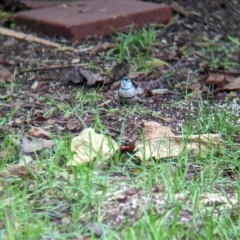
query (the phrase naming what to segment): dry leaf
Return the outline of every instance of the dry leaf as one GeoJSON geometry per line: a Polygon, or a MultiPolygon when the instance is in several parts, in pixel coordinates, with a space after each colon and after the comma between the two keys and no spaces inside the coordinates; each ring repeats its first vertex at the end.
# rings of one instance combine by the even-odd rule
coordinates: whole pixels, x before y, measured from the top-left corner
{"type": "Polygon", "coordinates": [[[34,152],[40,150],[44,148],[51,148],[53,145],[53,141],[51,140],[42,139],[38,138],[32,138],[29,140],[27,136],[24,136],[22,139],[22,143],[20,144],[23,152],[27,153],[34,152]]]}
{"type": "Polygon", "coordinates": [[[168,68],[169,66],[169,64],[168,63],[157,58],[152,58],[152,59],[146,62],[143,67],[147,68],[148,69],[156,68],[157,67],[164,66],[168,68]]]}
{"type": "Polygon", "coordinates": [[[74,58],[76,59],[72,59],[71,64],[75,64],[80,63],[81,59],[80,61],[80,58],[74,58]]]}
{"type": "Polygon", "coordinates": [[[82,68],[79,69],[81,75],[87,80],[87,85],[94,85],[99,82],[104,82],[104,81],[103,77],[88,70],[86,70],[82,68]]]}
{"type": "Polygon", "coordinates": [[[50,138],[50,133],[43,129],[44,128],[36,127],[31,127],[30,131],[29,129],[29,134],[33,136],[38,138],[41,137],[45,137],[50,138]]]}
{"type": "Polygon", "coordinates": [[[134,153],[135,145],[134,144],[131,144],[127,145],[121,146],[120,151],[122,153],[134,153]]]}
{"type": "Polygon", "coordinates": [[[11,75],[12,75],[10,71],[9,70],[5,68],[1,68],[0,71],[0,81],[1,79],[6,80],[10,80],[11,79],[11,75]]]}
{"type": "Polygon", "coordinates": [[[71,81],[74,83],[81,83],[85,80],[87,81],[87,85],[94,85],[99,82],[104,82],[104,78],[103,77],[88,70],[82,68],[81,65],[77,65],[69,71],[65,76],[63,81],[64,81],[65,84],[71,81]]]}
{"type": "Polygon", "coordinates": [[[33,161],[33,158],[32,157],[27,155],[25,155],[21,156],[21,157],[18,161],[18,165],[22,165],[23,166],[27,164],[28,164],[33,161]]]}
{"type": "Polygon", "coordinates": [[[44,116],[40,115],[30,121],[32,123],[43,123],[48,121],[48,118],[42,117],[44,116]]]}
{"type": "Polygon", "coordinates": [[[39,83],[36,79],[36,82],[35,80],[31,86],[31,89],[34,91],[36,91],[37,87],[38,88],[39,83]]]}
{"type": "Polygon", "coordinates": [[[85,128],[80,134],[80,135],[72,139],[71,146],[72,151],[75,153],[68,165],[72,165],[75,166],[85,164],[97,160],[95,159],[101,160],[105,160],[111,157],[114,152],[118,149],[118,147],[115,141],[109,137],[108,137],[104,135],[95,133],[93,129],[91,128],[85,128]]]}
{"type": "Polygon", "coordinates": [[[201,14],[193,11],[187,11],[181,6],[177,3],[176,2],[172,2],[170,6],[174,11],[180,14],[181,14],[186,17],[193,15],[197,16],[201,16],[201,14]]]}
{"type": "Polygon", "coordinates": [[[91,52],[95,54],[98,52],[103,51],[107,51],[111,49],[116,47],[116,44],[111,43],[107,42],[105,42],[100,44],[99,44],[92,49],[91,52]]]}
{"type": "Polygon", "coordinates": [[[109,79],[110,77],[111,81],[116,81],[121,79],[128,73],[130,65],[129,64],[125,59],[124,61],[118,64],[117,64],[114,66],[113,67],[108,75],[108,77],[109,79]]]}
{"type": "Polygon", "coordinates": [[[240,73],[238,72],[219,71],[215,70],[209,70],[208,72],[208,76],[206,80],[206,85],[209,86],[215,86],[216,90],[215,88],[214,93],[217,93],[221,91],[238,90],[240,90],[240,73]]]}
{"type": "Polygon", "coordinates": [[[0,173],[0,177],[15,176],[19,176],[17,177],[24,175],[32,175],[30,169],[29,171],[29,167],[24,166],[26,165],[22,165],[14,164],[16,165],[11,165],[6,168],[2,171],[0,173]]]}
{"type": "Polygon", "coordinates": [[[173,118],[169,118],[161,117],[161,121],[162,120],[167,123],[172,123],[177,121],[177,120],[173,118]]]}
{"type": "Polygon", "coordinates": [[[66,125],[67,129],[71,131],[75,130],[79,128],[79,123],[73,122],[71,122],[66,125]]]}
{"type": "Polygon", "coordinates": [[[219,134],[212,134],[194,135],[188,136],[185,140],[185,136],[177,136],[173,134],[170,128],[162,126],[154,121],[150,122],[144,123],[145,135],[145,139],[143,142],[139,140],[136,144],[135,150],[139,150],[138,151],[135,156],[141,160],[153,158],[153,159],[157,159],[173,157],[177,157],[182,151],[186,147],[190,151],[196,154],[200,153],[204,154],[209,146],[215,147],[219,147],[223,145],[223,142],[219,134]]]}

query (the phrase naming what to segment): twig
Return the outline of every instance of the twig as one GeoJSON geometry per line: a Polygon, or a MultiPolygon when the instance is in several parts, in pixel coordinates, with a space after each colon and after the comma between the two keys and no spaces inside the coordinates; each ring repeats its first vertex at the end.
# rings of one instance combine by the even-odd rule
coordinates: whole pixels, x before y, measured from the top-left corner
{"type": "Polygon", "coordinates": [[[169,70],[157,79],[156,80],[160,82],[167,76],[165,75],[168,75],[170,73],[179,66],[182,61],[181,62],[181,58],[177,63],[172,66],[169,70]]]}
{"type": "Polygon", "coordinates": [[[6,28],[0,27],[0,35],[4,35],[12,37],[19,39],[24,40],[31,42],[35,42],[49,46],[57,48],[61,48],[75,52],[79,52],[79,50],[71,47],[63,46],[60,44],[44,39],[20,32],[15,32],[17,31],[10,30],[6,28]]]}
{"type": "Polygon", "coordinates": [[[83,64],[72,65],[60,66],[56,66],[50,67],[40,68],[25,70],[19,72],[18,74],[24,74],[22,73],[32,72],[43,71],[50,70],[63,69],[72,67],[77,66],[84,66],[88,65],[85,63],[81,63],[83,64]]]}

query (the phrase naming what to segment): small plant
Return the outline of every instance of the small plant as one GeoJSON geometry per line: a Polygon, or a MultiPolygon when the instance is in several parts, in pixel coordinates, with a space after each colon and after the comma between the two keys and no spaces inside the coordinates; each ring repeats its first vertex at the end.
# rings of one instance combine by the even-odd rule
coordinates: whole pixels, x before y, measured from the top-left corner
{"type": "Polygon", "coordinates": [[[211,54],[211,61],[209,66],[213,69],[216,69],[220,67],[225,69],[229,69],[230,70],[239,67],[239,63],[236,62],[233,58],[234,52],[238,51],[240,43],[239,43],[238,39],[228,36],[229,41],[225,42],[215,43],[210,41],[205,50],[205,51],[211,54]]]}
{"type": "Polygon", "coordinates": [[[139,31],[135,31],[134,29],[134,25],[131,25],[129,32],[127,33],[116,32],[117,35],[116,40],[116,48],[109,51],[108,52],[107,56],[109,57],[117,50],[118,57],[114,56],[113,58],[117,59],[118,62],[123,62],[121,61],[126,60],[128,61],[133,65],[139,65],[139,63],[143,64],[142,63],[149,59],[151,49],[155,42],[157,37],[158,32],[154,27],[144,28],[140,29],[139,31]]]}

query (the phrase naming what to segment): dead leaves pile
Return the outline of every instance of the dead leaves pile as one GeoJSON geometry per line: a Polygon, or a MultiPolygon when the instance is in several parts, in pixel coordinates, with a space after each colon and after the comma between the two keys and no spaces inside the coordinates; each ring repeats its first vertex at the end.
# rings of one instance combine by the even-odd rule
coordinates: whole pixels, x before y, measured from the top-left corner
{"type": "Polygon", "coordinates": [[[114,152],[117,151],[118,147],[116,142],[112,139],[110,137],[104,136],[105,135],[95,133],[93,129],[91,128],[85,128],[80,134],[80,135],[72,139],[71,148],[74,153],[75,151],[75,153],[72,160],[67,164],[75,166],[79,164],[83,164],[91,162],[97,160],[101,159],[104,160],[108,159],[113,156],[114,152]]]}
{"type": "Polygon", "coordinates": [[[74,153],[73,159],[68,163],[75,166],[88,163],[97,160],[108,160],[119,150],[123,149],[123,153],[133,153],[137,159],[142,161],[151,159],[158,160],[169,158],[176,158],[185,148],[193,154],[198,154],[205,155],[210,148],[214,148],[219,149],[223,147],[223,142],[219,134],[208,134],[184,136],[174,134],[169,127],[164,127],[156,122],[152,121],[144,123],[143,130],[144,131],[143,138],[135,143],[134,147],[129,147],[123,146],[119,148],[116,142],[109,137],[95,133],[93,129],[89,128],[83,130],[79,136],[72,139],[71,148],[74,153]]]}
{"type": "Polygon", "coordinates": [[[209,70],[208,72],[208,76],[206,80],[206,85],[214,87],[213,93],[216,94],[220,93],[218,92],[229,91],[236,91],[240,90],[240,72],[221,71],[213,70],[209,70]]]}

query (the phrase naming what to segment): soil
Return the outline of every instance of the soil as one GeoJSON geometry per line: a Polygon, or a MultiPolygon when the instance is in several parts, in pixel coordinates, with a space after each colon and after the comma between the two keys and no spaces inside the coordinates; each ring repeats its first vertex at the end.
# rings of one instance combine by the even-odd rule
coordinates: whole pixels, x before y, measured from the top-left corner
{"type": "MultiPolygon", "coordinates": [[[[203,50],[212,40],[214,56],[222,60],[226,57],[226,50],[229,46],[229,37],[240,38],[240,10],[238,1],[188,0],[177,1],[189,14],[188,16],[174,12],[175,20],[164,27],[158,37],[158,44],[151,50],[156,56],[172,65],[176,63],[179,59],[183,59],[180,69],[163,82],[172,90],[178,89],[179,94],[155,95],[145,96],[145,100],[139,103],[145,113],[144,115],[134,112],[127,117],[125,133],[123,141],[125,143],[134,141],[134,134],[138,133],[142,122],[152,120],[171,127],[176,132],[181,132],[185,121],[191,120],[197,117],[197,100],[184,101],[184,88],[177,87],[186,85],[186,79],[193,81],[197,78],[200,83],[204,83],[212,61],[212,54],[203,50]],[[181,105],[175,104],[181,100],[181,105]]],[[[8,124],[0,128],[0,133],[20,132],[24,133],[28,131],[30,125],[44,127],[46,120],[42,116],[51,110],[51,105],[43,100],[52,96],[60,102],[67,102],[70,106],[74,104],[74,95],[78,90],[91,91],[96,88],[91,88],[78,84],[69,83],[63,84],[62,80],[70,68],[62,68],[61,66],[69,65],[73,59],[80,58],[82,63],[88,63],[93,60],[100,68],[99,72],[104,72],[112,66],[112,62],[103,60],[104,52],[92,53],[85,51],[78,53],[70,51],[59,51],[43,45],[15,39],[0,35],[0,70],[2,77],[5,73],[6,80],[1,80],[0,91],[1,102],[0,109],[1,115],[8,124]],[[19,72],[30,69],[47,68],[51,66],[59,66],[60,69],[35,71],[20,74],[15,72],[15,68],[19,72]],[[13,74],[13,79],[9,82],[7,77],[13,74]],[[33,83],[38,80],[36,89],[33,83]]],[[[117,110],[110,116],[105,109],[117,108],[118,101],[114,93],[109,93],[110,85],[99,90],[102,96],[95,105],[96,107],[110,99],[111,102],[98,109],[100,119],[114,138],[118,139],[125,116],[125,109],[133,106],[122,106],[121,110],[117,110]]],[[[59,130],[64,134],[77,135],[85,126],[74,116],[65,117],[65,110],[59,110],[47,115],[54,123],[50,132],[58,134],[59,130]]],[[[216,95],[212,95],[211,104],[220,106],[237,104],[238,109],[235,115],[239,115],[239,94],[237,90],[233,97],[229,96],[229,90],[216,95]]],[[[73,44],[64,39],[58,38],[50,39],[57,42],[63,42],[70,46],[81,48],[87,48],[101,43],[114,41],[112,37],[89,37],[85,42],[73,44]]],[[[81,116],[90,127],[94,124],[94,118],[87,105],[83,107],[86,115],[81,116]]],[[[234,51],[228,60],[240,64],[240,55],[239,46],[235,48],[230,44],[234,51]]],[[[217,69],[226,71],[226,66],[219,63],[217,69]]],[[[27,32],[24,28],[16,26],[16,30],[27,32]]],[[[10,22],[5,20],[3,26],[9,26],[10,22]]],[[[239,70],[231,66],[227,70],[239,70]]],[[[32,33],[45,38],[49,38],[40,34],[32,33]]],[[[170,2],[168,1],[154,1],[158,2],[170,2]]],[[[0,136],[1,141],[4,138],[0,136]]],[[[235,179],[236,175],[231,177],[235,179]]]]}

